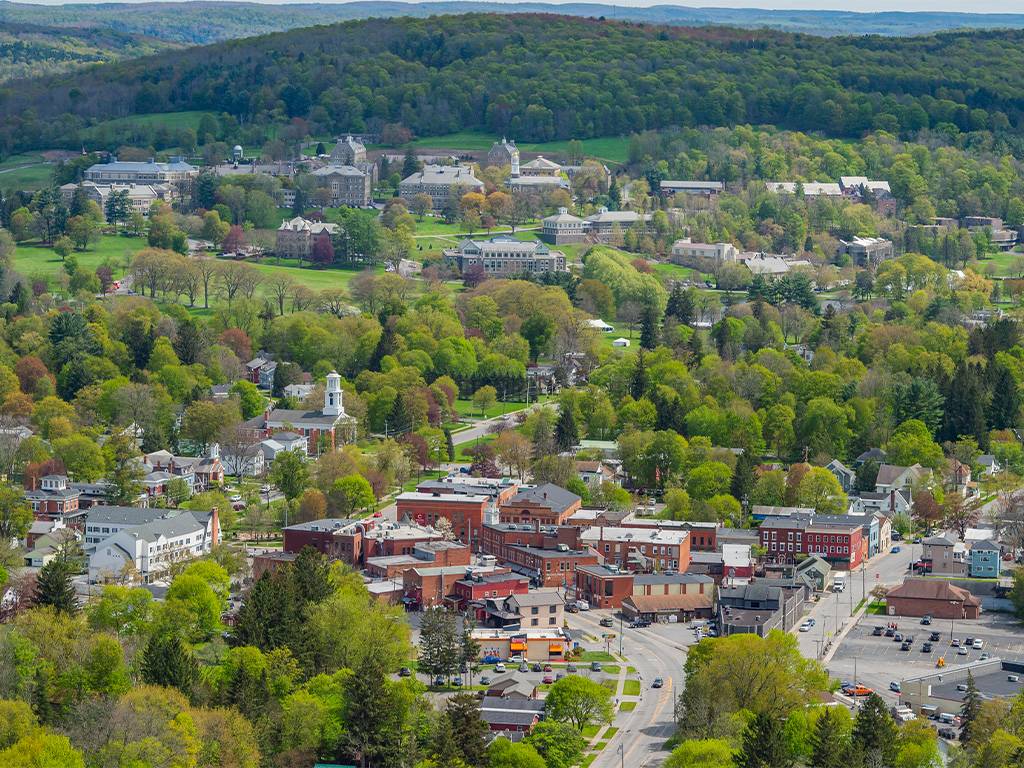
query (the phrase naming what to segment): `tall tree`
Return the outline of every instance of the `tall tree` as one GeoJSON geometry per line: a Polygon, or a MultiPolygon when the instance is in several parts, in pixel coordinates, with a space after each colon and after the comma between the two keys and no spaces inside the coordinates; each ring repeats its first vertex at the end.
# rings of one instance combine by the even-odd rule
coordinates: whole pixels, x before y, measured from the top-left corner
{"type": "Polygon", "coordinates": [[[486,760],[486,750],[490,733],[489,727],[481,716],[479,701],[475,695],[468,693],[460,693],[448,699],[445,715],[450,724],[452,735],[461,755],[470,766],[484,765],[486,760]]]}
{"type": "Polygon", "coordinates": [[[579,444],[579,430],[575,418],[574,409],[570,403],[564,403],[560,410],[559,416],[555,429],[555,444],[562,451],[568,451],[579,444]]]}
{"type": "Polygon", "coordinates": [[[644,349],[638,349],[636,358],[630,381],[630,393],[635,400],[639,400],[647,390],[649,385],[649,380],[646,368],[644,349]]]}
{"type": "Polygon", "coordinates": [[[850,764],[850,746],[849,717],[845,715],[841,716],[836,707],[822,707],[823,711],[816,722],[810,739],[811,753],[810,764],[818,768],[847,768],[850,764]]]}
{"type": "Polygon", "coordinates": [[[974,736],[974,726],[982,705],[982,699],[975,682],[972,672],[968,670],[966,682],[967,689],[964,695],[961,710],[961,727],[960,740],[962,744],[970,744],[974,736]]]}
{"type": "Polygon", "coordinates": [[[641,326],[640,345],[643,349],[652,350],[657,346],[659,337],[659,320],[657,307],[652,304],[648,304],[644,308],[641,319],[641,326]]]}
{"type": "Polygon", "coordinates": [[[794,758],[784,736],[782,725],[778,717],[764,712],[756,715],[743,732],[740,749],[735,756],[735,768],[787,768],[794,764],[794,758]]]}
{"type": "Polygon", "coordinates": [[[49,606],[61,612],[69,614],[77,613],[79,607],[75,588],[72,579],[73,572],[71,563],[65,555],[59,554],[44,565],[39,574],[36,584],[36,601],[38,605],[49,606]]]}
{"type": "Polygon", "coordinates": [[[128,430],[121,430],[112,435],[104,445],[103,452],[106,469],[107,489],[107,501],[114,505],[131,505],[136,503],[142,490],[143,469],[138,460],[139,452],[134,440],[128,430]]]}
{"type": "Polygon", "coordinates": [[[148,683],[176,688],[186,695],[190,694],[198,678],[198,663],[178,633],[159,633],[151,636],[143,651],[142,668],[143,679],[148,683]]]}
{"type": "Polygon", "coordinates": [[[383,669],[371,655],[367,655],[346,679],[344,685],[343,719],[346,725],[344,738],[362,768],[383,767],[403,764],[402,749],[402,735],[408,710],[406,699],[396,689],[399,684],[390,682],[385,676],[383,669]]]}
{"type": "Polygon", "coordinates": [[[875,764],[891,765],[896,756],[897,750],[898,730],[894,721],[886,709],[884,701],[876,694],[871,694],[863,704],[854,721],[852,740],[854,750],[862,755],[865,762],[871,761],[875,764]]]}

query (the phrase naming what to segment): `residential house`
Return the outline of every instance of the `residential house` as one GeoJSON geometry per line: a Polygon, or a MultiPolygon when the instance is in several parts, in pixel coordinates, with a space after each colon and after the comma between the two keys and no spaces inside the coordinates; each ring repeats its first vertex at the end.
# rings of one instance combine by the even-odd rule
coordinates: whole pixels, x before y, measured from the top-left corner
{"type": "Polygon", "coordinates": [[[845,493],[849,493],[854,490],[856,482],[856,472],[845,466],[839,459],[834,459],[827,464],[825,468],[834,475],[845,493]]]}
{"type": "Polygon", "coordinates": [[[610,483],[617,484],[620,479],[615,467],[606,462],[600,461],[576,461],[575,466],[578,477],[587,485],[592,488],[598,488],[604,483],[610,483]]]}
{"type": "Polygon", "coordinates": [[[149,583],[166,575],[172,565],[201,556],[209,552],[216,538],[208,536],[209,524],[203,513],[172,510],[173,514],[166,514],[146,524],[122,529],[95,544],[89,556],[88,570],[90,583],[129,579],[149,583]]]}
{"type": "Polygon", "coordinates": [[[912,505],[909,497],[910,491],[892,490],[887,492],[861,491],[858,496],[851,497],[851,513],[858,514],[881,513],[890,518],[897,514],[909,513],[912,505]]]}
{"type": "Polygon", "coordinates": [[[983,454],[977,458],[976,462],[981,468],[981,475],[989,477],[996,475],[1002,470],[1002,466],[995,456],[990,454],[983,454]]]}
{"type": "Polygon", "coordinates": [[[261,438],[272,438],[276,431],[289,431],[300,433],[307,441],[307,453],[311,456],[317,456],[341,444],[356,441],[357,420],[344,411],[340,375],[332,370],[327,376],[323,407],[319,410],[303,409],[269,409],[261,415],[247,421],[245,425],[261,438]]]}
{"type": "Polygon", "coordinates": [[[246,377],[248,381],[256,385],[261,389],[268,391],[273,390],[273,381],[277,366],[277,362],[270,357],[266,352],[261,352],[255,357],[246,363],[246,377]]]}
{"type": "Polygon", "coordinates": [[[903,491],[909,497],[915,484],[929,475],[930,471],[918,464],[906,467],[884,463],[880,465],[876,481],[875,491],[879,493],[887,493],[893,490],[903,491]]]}
{"type": "Polygon", "coordinates": [[[27,490],[24,495],[27,502],[31,505],[33,514],[37,519],[46,520],[57,520],[64,521],[73,519],[79,516],[79,500],[82,492],[69,483],[69,478],[64,475],[47,475],[40,478],[38,482],[38,487],[27,490]]]}
{"type": "Polygon", "coordinates": [[[54,522],[55,527],[49,532],[35,538],[33,544],[28,547],[28,551],[25,556],[25,565],[35,568],[42,568],[62,551],[71,543],[81,541],[82,535],[77,529],[60,525],[54,522]]]}
{"type": "Polygon", "coordinates": [[[964,496],[971,495],[977,491],[977,487],[972,482],[971,468],[954,457],[947,459],[946,465],[945,478],[947,489],[951,492],[964,496]]]}
{"type": "Polygon", "coordinates": [[[938,575],[961,576],[967,575],[967,546],[956,538],[955,534],[948,533],[932,536],[922,540],[922,560],[928,562],[932,573],[938,575]]]}
{"type": "Polygon", "coordinates": [[[855,469],[860,467],[868,461],[874,461],[880,465],[885,463],[887,456],[886,452],[879,448],[870,448],[857,456],[853,463],[855,469]]]}
{"type": "Polygon", "coordinates": [[[969,546],[968,563],[968,575],[972,578],[988,578],[995,579],[1000,576],[1001,568],[1001,550],[998,544],[990,540],[972,541],[969,546]]]}
{"type": "Polygon", "coordinates": [[[486,695],[480,702],[480,718],[487,723],[490,730],[505,736],[512,734],[528,734],[539,721],[544,712],[545,701],[530,698],[495,696],[486,695]]]}

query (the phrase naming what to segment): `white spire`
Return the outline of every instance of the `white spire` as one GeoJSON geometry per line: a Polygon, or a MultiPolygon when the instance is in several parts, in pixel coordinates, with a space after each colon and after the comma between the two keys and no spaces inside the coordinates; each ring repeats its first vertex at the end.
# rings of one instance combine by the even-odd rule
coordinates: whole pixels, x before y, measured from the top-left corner
{"type": "Polygon", "coordinates": [[[338,416],[344,415],[343,402],[343,395],[341,387],[341,377],[337,372],[332,370],[327,376],[327,381],[324,396],[324,401],[323,414],[328,415],[338,416]]]}

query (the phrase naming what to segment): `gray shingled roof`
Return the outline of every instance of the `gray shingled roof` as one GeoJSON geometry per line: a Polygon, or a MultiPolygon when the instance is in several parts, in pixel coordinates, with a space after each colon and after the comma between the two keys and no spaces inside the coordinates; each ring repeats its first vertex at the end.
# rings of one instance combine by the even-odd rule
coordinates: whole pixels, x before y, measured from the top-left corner
{"type": "Polygon", "coordinates": [[[527,503],[548,508],[560,512],[565,510],[582,499],[572,492],[551,483],[546,483],[532,488],[522,490],[510,500],[510,504],[527,503]]]}

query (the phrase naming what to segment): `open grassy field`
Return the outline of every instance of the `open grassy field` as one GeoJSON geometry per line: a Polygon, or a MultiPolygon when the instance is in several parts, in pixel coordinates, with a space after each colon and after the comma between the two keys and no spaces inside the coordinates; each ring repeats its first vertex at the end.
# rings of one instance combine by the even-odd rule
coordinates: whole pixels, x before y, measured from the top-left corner
{"type": "MultiPolygon", "coordinates": [[[[316,291],[332,288],[344,288],[363,270],[333,268],[325,269],[307,267],[299,267],[295,260],[279,260],[271,258],[260,262],[250,262],[257,270],[269,278],[278,274],[285,273],[295,282],[316,291]]],[[[384,268],[379,268],[374,271],[382,272],[384,268]]]]}
{"type": "Polygon", "coordinates": [[[23,190],[30,191],[42,188],[51,183],[54,165],[45,161],[42,155],[30,153],[26,154],[13,155],[0,164],[0,189],[9,190],[23,190]]]}
{"type": "Polygon", "coordinates": [[[169,113],[152,113],[133,115],[101,122],[91,127],[86,131],[86,135],[96,134],[106,128],[119,128],[125,126],[162,126],[170,129],[197,128],[201,117],[206,113],[202,111],[182,111],[169,113]]]}
{"type": "MultiPolygon", "coordinates": [[[[148,246],[144,238],[133,238],[114,235],[102,235],[98,242],[85,251],[73,253],[79,265],[91,271],[108,259],[116,264],[115,274],[120,275],[133,254],[148,246]]],[[[15,252],[14,265],[16,270],[26,276],[51,279],[63,270],[63,262],[52,248],[34,243],[30,244],[19,244],[15,252]]]]}

